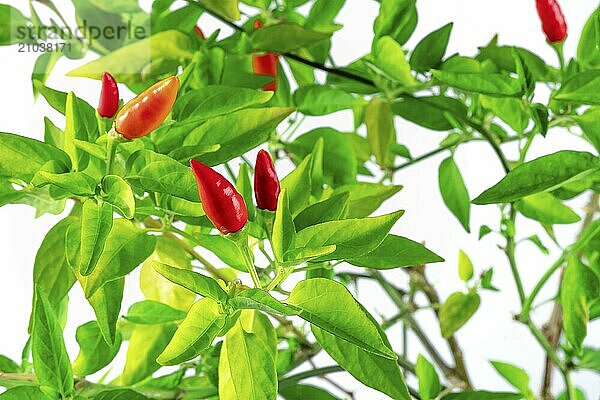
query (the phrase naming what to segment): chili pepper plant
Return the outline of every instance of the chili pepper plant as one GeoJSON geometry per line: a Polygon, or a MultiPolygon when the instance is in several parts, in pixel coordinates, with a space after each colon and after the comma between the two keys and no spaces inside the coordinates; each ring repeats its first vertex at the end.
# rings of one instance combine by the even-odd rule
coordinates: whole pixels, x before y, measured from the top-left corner
{"type": "MultiPolygon", "coordinates": [[[[575,386],[573,378],[585,370],[600,372],[598,338],[586,337],[587,327],[600,317],[600,222],[597,217],[600,179],[600,8],[595,9],[584,27],[567,34],[567,22],[556,0],[527,0],[541,17],[528,22],[555,51],[556,58],[545,60],[525,48],[503,44],[494,36],[473,55],[447,53],[453,27],[452,21],[407,46],[418,23],[416,0],[381,0],[373,28],[371,52],[346,65],[336,65],[330,39],[343,28],[335,20],[342,7],[353,8],[353,0],[191,0],[173,7],[174,0],[154,1],[146,12],[134,1],[73,1],[76,18],[104,26],[125,21],[147,21],[152,28],[150,36],[109,41],[103,37],[67,38],[68,51],[41,54],[33,78],[33,91],[65,118],[46,118],[43,140],[0,132],[0,205],[29,204],[41,214],[60,214],[63,218],[48,231],[36,255],[32,278],[33,304],[21,360],[0,356],[0,399],[247,400],[358,398],[343,385],[351,378],[374,390],[369,398],[471,400],[585,399],[595,388],[575,386]],[[512,275],[518,298],[515,314],[496,314],[497,320],[522,326],[544,353],[537,370],[524,370],[509,359],[491,360],[491,367],[512,389],[497,393],[476,379],[461,345],[461,330],[477,312],[493,312],[494,305],[481,300],[483,291],[498,291],[493,275],[512,275]],[[440,199],[477,246],[500,249],[504,257],[479,266],[463,250],[443,255],[427,247],[427,237],[398,236],[405,212],[396,194],[402,189],[401,172],[429,163],[438,163],[440,199]],[[81,59],[85,54],[96,54],[67,75],[96,80],[99,103],[89,104],[78,93],[47,86],[47,79],[59,58],[81,59]],[[477,166],[488,181],[484,191],[468,188],[455,154],[477,142],[492,150],[488,166],[477,166]],[[76,329],[77,354],[67,354],[64,332],[71,290],[81,290],[95,315],[76,329]],[[401,119],[437,133],[439,146],[414,155],[416,136],[400,142],[394,126],[401,119]],[[538,143],[552,140],[551,131],[577,136],[581,146],[534,157],[529,154],[538,143]],[[342,110],[351,118],[353,128],[343,132],[325,125],[309,131],[303,124],[304,118],[325,116],[342,110]],[[455,286],[465,288],[443,296],[430,279],[431,270],[456,267],[455,286]],[[520,264],[517,250],[532,244],[560,255],[536,266],[520,264]],[[497,210],[492,225],[473,226],[469,211],[484,204],[497,210]],[[381,315],[360,303],[368,296],[384,299],[396,306],[396,315],[381,315]],[[212,32],[197,22],[206,13],[226,30],[212,32]],[[137,291],[144,297],[127,308],[122,303],[124,291],[137,291]],[[528,237],[519,229],[525,219],[535,222],[538,234],[528,237]],[[564,41],[577,42],[577,54],[563,55],[564,41]],[[422,329],[422,316],[435,317],[436,329],[422,329]],[[378,209],[388,199],[395,210],[386,214],[378,209]],[[558,235],[566,224],[579,234],[558,235]],[[537,276],[534,285],[524,284],[524,274],[537,276]],[[356,290],[361,282],[369,282],[369,292],[356,290]],[[548,288],[548,282],[559,277],[560,286],[548,288]],[[125,281],[135,270],[140,282],[125,281]],[[550,298],[538,296],[544,290],[553,293],[550,298]],[[530,385],[530,376],[542,385],[530,385]]],[[[14,45],[18,26],[43,27],[38,11],[51,12],[54,20],[66,20],[52,1],[32,1],[27,15],[9,5],[0,5],[0,44],[14,45]]],[[[47,31],[38,29],[32,43],[44,43],[47,31]]],[[[421,221],[432,235],[439,229],[434,221],[421,221]]]]}

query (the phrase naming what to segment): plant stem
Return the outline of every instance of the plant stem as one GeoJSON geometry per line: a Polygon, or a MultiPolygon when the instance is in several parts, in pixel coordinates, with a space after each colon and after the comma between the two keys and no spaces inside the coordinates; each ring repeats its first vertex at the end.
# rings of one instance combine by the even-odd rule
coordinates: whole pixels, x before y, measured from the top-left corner
{"type": "Polygon", "coordinates": [[[402,299],[400,293],[377,271],[372,271],[372,276],[377,280],[393,302],[394,302],[401,312],[406,312],[406,317],[405,319],[413,332],[419,339],[429,354],[445,375],[452,383],[458,386],[466,386],[467,384],[458,372],[458,371],[448,365],[432,343],[421,327],[411,314],[407,310],[407,306],[402,299]]]}
{"type": "Polygon", "coordinates": [[[113,128],[108,132],[107,136],[107,148],[106,171],[106,175],[110,175],[112,170],[112,166],[115,157],[119,139],[119,135],[113,128]]]}
{"type": "Polygon", "coordinates": [[[215,277],[228,283],[229,280],[218,268],[213,265],[201,255],[195,251],[192,247],[175,235],[176,233],[199,245],[200,245],[192,236],[185,232],[180,230],[173,226],[169,227],[170,231],[164,230],[162,224],[159,222],[148,217],[144,222],[144,225],[149,228],[157,230],[163,233],[163,235],[173,240],[186,252],[195,259],[200,262],[207,271],[215,277]]]}
{"type": "Polygon", "coordinates": [[[302,372],[282,378],[279,382],[279,387],[285,387],[293,385],[305,379],[317,376],[320,376],[332,373],[340,372],[344,371],[343,368],[337,365],[333,365],[335,366],[330,366],[318,368],[302,372]]]}
{"type": "Polygon", "coordinates": [[[521,318],[525,321],[529,319],[532,306],[535,299],[543,287],[552,275],[564,264],[565,260],[566,253],[563,253],[555,263],[546,271],[542,277],[538,282],[534,288],[531,293],[527,298],[523,306],[521,313],[521,318]]]}
{"type": "MultiPolygon", "coordinates": [[[[455,336],[453,335],[446,339],[451,351],[458,374],[467,386],[467,388],[472,388],[472,384],[464,361],[463,352],[455,336]]],[[[421,283],[421,287],[431,305],[437,304],[441,304],[441,299],[434,286],[430,283],[425,274],[425,270],[424,266],[415,268],[415,269],[410,273],[417,277],[419,283],[421,283]]],[[[439,308],[433,308],[435,314],[439,321],[439,308]]]]}

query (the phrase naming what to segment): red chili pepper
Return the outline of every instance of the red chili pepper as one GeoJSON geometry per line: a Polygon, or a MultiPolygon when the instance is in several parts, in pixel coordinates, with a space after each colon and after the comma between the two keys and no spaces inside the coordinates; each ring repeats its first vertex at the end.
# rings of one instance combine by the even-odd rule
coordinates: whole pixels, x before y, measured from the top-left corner
{"type": "Polygon", "coordinates": [[[199,37],[203,40],[206,40],[206,38],[203,31],[202,30],[197,24],[194,28],[194,30],[199,37]]]}
{"type": "Polygon", "coordinates": [[[248,218],[247,208],[243,198],[233,185],[220,174],[211,168],[196,160],[192,159],[190,163],[192,170],[196,177],[199,193],[204,211],[207,216],[218,230],[224,234],[234,233],[242,229],[247,222],[248,218]]]}
{"type": "Polygon", "coordinates": [[[102,75],[102,85],[98,110],[99,115],[105,118],[113,118],[117,112],[119,107],[119,91],[116,80],[111,74],[104,72],[102,75]]]}
{"type": "Polygon", "coordinates": [[[278,198],[280,193],[280,184],[273,163],[271,156],[264,150],[260,150],[257,156],[255,168],[254,185],[254,190],[258,208],[273,211],[277,209],[278,198]]]}
{"type": "Polygon", "coordinates": [[[549,42],[552,43],[562,42],[567,36],[567,25],[560,6],[556,0],[536,0],[536,5],[538,13],[542,22],[542,28],[549,42]]]}
{"type": "MultiPolygon", "coordinates": [[[[276,91],[277,87],[278,63],[278,55],[271,53],[266,53],[261,55],[253,55],[252,61],[253,63],[253,71],[255,75],[268,76],[275,78],[274,81],[267,84],[262,87],[262,91],[276,91]]],[[[253,27],[255,30],[263,27],[263,23],[259,18],[254,21],[253,27]]]]}
{"type": "Polygon", "coordinates": [[[170,77],[158,82],[127,103],[118,114],[115,121],[115,127],[116,131],[128,139],[138,138],[146,135],[158,128],[170,113],[177,96],[179,85],[179,78],[175,77],[170,77]]]}

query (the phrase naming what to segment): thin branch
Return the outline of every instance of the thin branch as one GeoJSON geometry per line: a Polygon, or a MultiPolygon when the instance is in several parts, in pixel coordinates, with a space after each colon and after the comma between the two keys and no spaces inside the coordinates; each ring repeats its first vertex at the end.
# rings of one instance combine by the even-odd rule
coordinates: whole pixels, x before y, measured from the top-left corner
{"type": "Polygon", "coordinates": [[[279,382],[279,387],[285,387],[293,385],[305,379],[313,377],[320,376],[332,373],[340,372],[344,371],[343,368],[337,365],[333,365],[335,366],[330,366],[318,368],[302,372],[282,378],[279,382]]]}
{"type": "MultiPolygon", "coordinates": [[[[465,389],[469,389],[473,387],[464,361],[463,352],[455,336],[451,335],[447,340],[449,346],[452,354],[457,371],[466,385],[465,389]]],[[[434,286],[430,283],[425,274],[425,267],[417,267],[412,270],[410,274],[416,275],[419,281],[422,285],[422,289],[428,299],[430,304],[441,304],[441,299],[434,286]]],[[[439,320],[439,308],[433,308],[434,312],[439,320]]]]}
{"type": "MultiPolygon", "coordinates": [[[[285,57],[328,73],[352,80],[369,86],[376,87],[374,82],[372,80],[346,70],[330,67],[318,62],[310,60],[289,52],[280,54],[285,57]]],[[[205,12],[228,26],[238,32],[246,32],[243,28],[232,22],[220,15],[210,10],[203,7],[198,3],[191,0],[187,0],[188,4],[204,9],[205,12]]]]}

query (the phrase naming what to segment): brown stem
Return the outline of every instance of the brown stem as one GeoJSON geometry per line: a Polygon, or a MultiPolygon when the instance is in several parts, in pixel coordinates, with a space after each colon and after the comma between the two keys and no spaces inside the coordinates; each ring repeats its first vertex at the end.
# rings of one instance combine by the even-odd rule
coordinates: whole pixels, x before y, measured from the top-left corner
{"type": "MultiPolygon", "coordinates": [[[[562,307],[559,301],[555,301],[550,319],[543,325],[542,331],[553,349],[557,350],[562,331],[562,307]]],[[[553,400],[554,398],[551,391],[554,365],[551,359],[546,355],[543,377],[543,382],[540,395],[542,400],[553,400]]],[[[599,195],[595,193],[591,196],[588,206],[586,208],[586,212],[578,238],[580,238],[584,231],[593,221],[594,215],[599,209],[599,195]]],[[[563,266],[559,282],[559,288],[562,283],[564,272],[563,266]]]]}
{"type": "MultiPolygon", "coordinates": [[[[455,369],[461,379],[464,383],[465,389],[472,389],[472,384],[467,371],[463,355],[463,351],[454,335],[453,335],[446,339],[450,349],[455,365],[455,369]]],[[[416,279],[431,305],[441,304],[440,296],[434,286],[430,283],[425,274],[425,270],[424,266],[418,266],[420,267],[413,268],[410,273],[414,279],[416,279]]],[[[432,307],[436,315],[439,320],[439,308],[435,307],[432,307]]]]}

